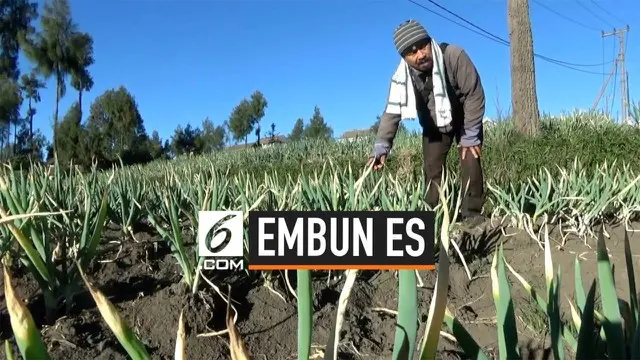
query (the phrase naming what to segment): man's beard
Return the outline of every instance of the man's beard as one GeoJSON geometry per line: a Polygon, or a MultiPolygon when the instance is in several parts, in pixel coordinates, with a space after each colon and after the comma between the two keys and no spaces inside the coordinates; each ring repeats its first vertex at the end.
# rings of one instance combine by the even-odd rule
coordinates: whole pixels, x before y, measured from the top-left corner
{"type": "Polygon", "coordinates": [[[430,71],[432,68],[432,60],[428,58],[416,63],[416,67],[417,67],[419,71],[430,71]]]}
{"type": "Polygon", "coordinates": [[[427,58],[426,58],[422,60],[417,62],[417,66],[421,66],[428,65],[430,63],[431,59],[427,58]]]}

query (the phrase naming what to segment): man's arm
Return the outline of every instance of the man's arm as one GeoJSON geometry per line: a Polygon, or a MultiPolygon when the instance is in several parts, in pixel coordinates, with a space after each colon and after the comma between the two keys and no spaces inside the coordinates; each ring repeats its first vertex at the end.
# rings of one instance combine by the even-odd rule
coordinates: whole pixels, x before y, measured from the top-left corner
{"type": "Polygon", "coordinates": [[[401,109],[403,102],[404,89],[407,84],[403,81],[398,81],[402,72],[406,71],[402,61],[396,69],[390,81],[387,100],[385,105],[385,109],[379,120],[376,143],[375,143],[373,157],[378,158],[382,155],[387,155],[393,146],[394,139],[397,133],[401,119],[401,109]]]}
{"type": "Polygon", "coordinates": [[[383,155],[387,155],[393,146],[394,139],[397,133],[401,119],[400,103],[398,102],[396,90],[398,86],[402,86],[402,84],[398,83],[392,78],[389,87],[389,93],[383,114],[380,117],[378,126],[376,144],[375,142],[373,155],[376,159],[383,155]]]}
{"type": "Polygon", "coordinates": [[[401,118],[401,115],[384,112],[380,118],[377,134],[377,139],[375,143],[372,156],[376,158],[376,159],[383,155],[388,155],[393,145],[393,142],[397,132],[401,118]]]}
{"type": "Polygon", "coordinates": [[[464,103],[464,130],[461,137],[461,146],[466,147],[481,145],[483,138],[483,120],[485,112],[485,94],[481,80],[477,70],[471,59],[465,51],[456,47],[455,52],[452,52],[452,59],[454,74],[460,90],[465,98],[464,103]]]}

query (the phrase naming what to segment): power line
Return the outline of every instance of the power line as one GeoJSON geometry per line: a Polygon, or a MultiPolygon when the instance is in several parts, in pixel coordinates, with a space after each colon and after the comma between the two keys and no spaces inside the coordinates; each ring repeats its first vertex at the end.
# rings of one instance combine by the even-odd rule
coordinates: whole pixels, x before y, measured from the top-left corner
{"type": "MultiPolygon", "coordinates": [[[[474,24],[449,10],[432,0],[427,0],[435,6],[452,15],[482,32],[482,33],[479,32],[450,19],[443,15],[436,12],[413,0],[407,0],[410,2],[420,7],[429,12],[456,24],[490,40],[506,46],[510,46],[510,41],[496,35],[474,24]]],[[[590,74],[602,75],[604,73],[590,71],[576,68],[574,67],[589,67],[602,66],[604,63],[596,64],[579,64],[562,61],[538,54],[534,52],[534,56],[546,61],[572,70],[590,74]]]]}
{"type": "MultiPolygon", "coordinates": [[[[496,35],[489,32],[478,26],[474,24],[462,17],[445,8],[432,0],[427,0],[431,3],[446,12],[452,15],[468,24],[484,33],[489,36],[489,39],[505,45],[509,45],[509,41],[496,35]]],[[[408,0],[411,2],[435,14],[438,14],[420,4],[412,0],[408,0]]],[[[488,36],[482,35],[480,35],[486,37],[488,36]]],[[[444,18],[448,20],[445,16],[444,18]]]]}
{"type": "Polygon", "coordinates": [[[575,1],[588,12],[592,14],[592,15],[600,20],[604,23],[613,28],[615,27],[610,23],[608,22],[599,15],[593,11],[584,4],[578,0],[575,1]]]}
{"type": "Polygon", "coordinates": [[[600,32],[601,30],[596,28],[577,21],[564,15],[536,0],[530,0],[535,3],[539,6],[545,9],[550,12],[551,12],[564,19],[592,31],[600,32]]]}
{"type": "Polygon", "coordinates": [[[592,3],[596,6],[603,12],[607,14],[614,19],[619,22],[624,23],[621,19],[605,9],[605,8],[598,4],[595,0],[591,0],[592,3]]]}
{"type": "MultiPolygon", "coordinates": [[[[490,40],[497,39],[501,43],[505,45],[510,46],[510,41],[506,39],[500,37],[474,24],[460,16],[447,9],[433,0],[426,0],[439,8],[456,17],[476,28],[483,32],[491,37],[490,40]]],[[[554,63],[558,65],[567,65],[564,67],[587,67],[600,66],[604,64],[580,64],[565,62],[535,53],[533,55],[549,62],[554,63]]],[[[426,9],[423,5],[418,4],[412,0],[408,0],[411,2],[426,9]]],[[[579,71],[584,71],[586,70],[573,69],[579,71]]],[[[593,72],[586,71],[591,74],[593,72]]],[[[596,73],[599,75],[601,73],[596,73]]]]}
{"type": "MultiPolygon", "coordinates": [[[[449,21],[466,29],[486,38],[487,36],[478,31],[468,27],[453,20],[428,8],[423,5],[416,2],[412,0],[407,0],[410,2],[437,16],[449,21]]],[[[488,32],[490,37],[489,39],[507,46],[509,45],[509,42],[494,35],[488,32]]],[[[481,29],[483,32],[487,33],[487,32],[481,29]]],[[[468,21],[463,19],[466,23],[468,21]]],[[[472,24],[476,28],[478,27],[472,24]]]]}

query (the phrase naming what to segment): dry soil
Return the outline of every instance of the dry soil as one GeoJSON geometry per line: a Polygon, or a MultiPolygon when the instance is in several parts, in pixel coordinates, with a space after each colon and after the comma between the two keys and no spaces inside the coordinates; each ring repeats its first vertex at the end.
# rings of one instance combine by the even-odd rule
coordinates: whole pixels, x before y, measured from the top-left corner
{"type": "MultiPolygon", "coordinates": [[[[226,335],[206,336],[200,335],[223,330],[226,302],[203,280],[203,291],[192,296],[181,282],[180,270],[165,244],[152,233],[136,233],[138,243],[128,240],[106,245],[102,258],[109,261],[97,264],[89,274],[90,278],[110,299],[146,345],[154,359],[173,359],[176,333],[180,311],[184,308],[187,328],[188,359],[193,360],[229,359],[226,335]]],[[[449,297],[450,308],[479,343],[491,354],[497,346],[495,327],[495,309],[491,292],[490,267],[495,245],[502,241],[507,261],[537,289],[544,295],[544,253],[535,241],[523,232],[506,229],[489,231],[484,237],[459,239],[470,271],[471,279],[458,259],[452,264],[449,297]]],[[[260,279],[250,280],[241,274],[209,273],[205,276],[223,291],[231,284],[234,304],[239,313],[237,326],[254,359],[296,359],[296,333],[297,325],[295,300],[281,282],[276,289],[286,301],[267,288],[260,279]]],[[[101,317],[89,295],[85,293],[76,297],[76,304],[68,314],[61,312],[53,324],[44,324],[43,305],[36,282],[21,269],[13,269],[14,283],[20,296],[27,301],[37,323],[43,327],[44,338],[54,359],[79,360],[127,359],[126,354],[101,317]]],[[[368,271],[360,274],[350,300],[341,336],[340,359],[390,359],[395,332],[393,311],[397,310],[397,280],[393,271],[379,272],[368,271]]],[[[546,318],[533,304],[514,277],[508,274],[511,281],[523,358],[549,358],[546,318]]],[[[577,255],[582,259],[583,279],[586,290],[596,272],[595,239],[585,241],[569,237],[564,247],[559,247],[562,238],[553,230],[551,237],[554,263],[562,268],[562,308],[568,314],[567,297],[573,299],[573,262],[577,255]]],[[[313,285],[315,300],[313,336],[315,351],[320,355],[334,319],[339,295],[344,281],[333,274],[319,273],[313,285]]],[[[606,239],[612,260],[616,265],[616,282],[621,298],[628,300],[628,290],[623,251],[624,227],[608,228],[610,238],[606,239]]],[[[436,274],[428,271],[420,274],[425,287],[419,289],[422,327],[426,320],[436,274]]],[[[13,340],[3,295],[0,299],[0,337],[13,340]]],[[[456,344],[445,337],[440,337],[441,358],[465,358],[458,351],[456,344]]],[[[105,243],[122,240],[117,232],[105,232],[105,243]]],[[[640,237],[629,233],[634,254],[638,253],[640,237]]],[[[638,257],[634,255],[634,267],[640,268],[638,257]]],[[[295,272],[289,275],[295,287],[295,272]]]]}

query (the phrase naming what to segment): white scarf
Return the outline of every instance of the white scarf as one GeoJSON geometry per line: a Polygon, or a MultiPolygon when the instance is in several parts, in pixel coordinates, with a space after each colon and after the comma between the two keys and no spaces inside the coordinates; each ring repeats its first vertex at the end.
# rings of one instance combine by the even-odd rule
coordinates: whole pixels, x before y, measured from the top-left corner
{"type": "MultiPolygon", "coordinates": [[[[411,76],[409,74],[409,65],[402,58],[392,78],[386,110],[387,113],[401,115],[402,120],[417,118],[417,110],[415,100],[414,88],[411,76]]],[[[432,54],[434,62],[432,69],[433,91],[435,103],[436,123],[438,127],[448,126],[451,121],[451,105],[449,101],[446,85],[443,56],[440,46],[432,38],[431,43],[432,54]]]]}

